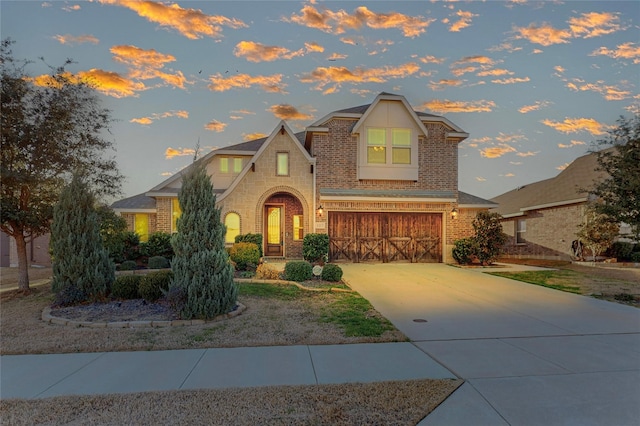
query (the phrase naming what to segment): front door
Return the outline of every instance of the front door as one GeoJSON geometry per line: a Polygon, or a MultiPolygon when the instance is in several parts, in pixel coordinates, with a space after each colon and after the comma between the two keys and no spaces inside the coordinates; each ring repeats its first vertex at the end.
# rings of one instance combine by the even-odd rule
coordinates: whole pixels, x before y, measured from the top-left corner
{"type": "Polygon", "coordinates": [[[282,223],[282,206],[266,206],[265,210],[266,224],[266,245],[265,256],[283,256],[283,246],[282,223]]]}

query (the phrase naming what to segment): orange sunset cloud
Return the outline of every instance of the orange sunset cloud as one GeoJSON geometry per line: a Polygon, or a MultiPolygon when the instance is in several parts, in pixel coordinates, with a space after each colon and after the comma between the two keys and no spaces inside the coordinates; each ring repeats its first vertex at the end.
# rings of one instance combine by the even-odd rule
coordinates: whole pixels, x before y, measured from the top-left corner
{"type": "Polygon", "coordinates": [[[100,3],[120,6],[128,8],[134,11],[140,16],[163,27],[171,28],[177,31],[184,36],[190,39],[198,39],[204,36],[217,38],[221,36],[222,26],[233,28],[242,28],[248,26],[240,20],[217,15],[206,15],[201,10],[195,9],[183,9],[177,4],[168,4],[151,1],[125,0],[98,0],[100,3]]]}
{"type": "Polygon", "coordinates": [[[209,77],[211,84],[207,87],[213,91],[223,92],[235,88],[241,88],[246,89],[255,86],[259,86],[263,91],[274,93],[286,93],[284,89],[287,85],[281,81],[283,76],[282,74],[276,74],[269,76],[263,76],[259,75],[255,76],[251,76],[247,74],[238,74],[226,78],[221,74],[217,74],[209,77]]]}

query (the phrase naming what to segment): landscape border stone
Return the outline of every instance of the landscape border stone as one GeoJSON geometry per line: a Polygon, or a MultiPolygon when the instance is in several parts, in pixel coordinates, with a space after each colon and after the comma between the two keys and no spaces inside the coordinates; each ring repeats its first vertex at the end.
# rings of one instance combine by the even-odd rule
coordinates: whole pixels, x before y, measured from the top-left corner
{"type": "Polygon", "coordinates": [[[154,320],[144,321],[146,320],[121,321],[105,322],[77,321],[58,317],[51,315],[52,307],[44,307],[41,318],[45,323],[58,325],[79,327],[100,328],[140,328],[149,327],[153,328],[160,327],[186,326],[197,325],[201,325],[233,318],[241,314],[246,310],[246,306],[238,302],[236,309],[228,313],[219,315],[210,320],[204,320],[200,319],[192,320],[166,320],[162,321],[154,320]]]}

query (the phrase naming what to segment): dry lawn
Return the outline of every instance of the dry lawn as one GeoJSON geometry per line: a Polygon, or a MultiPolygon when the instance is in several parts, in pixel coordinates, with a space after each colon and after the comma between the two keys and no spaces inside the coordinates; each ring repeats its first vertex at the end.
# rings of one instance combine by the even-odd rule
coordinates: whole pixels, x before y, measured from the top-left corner
{"type": "MultiPolygon", "coordinates": [[[[256,425],[327,424],[345,425],[360,424],[415,425],[462,384],[462,380],[417,380],[363,384],[264,387],[260,388],[155,392],[115,395],[58,397],[38,400],[0,400],[0,422],[10,425],[55,424],[75,425],[168,424],[256,425]]],[[[343,293],[304,293],[303,297],[292,300],[243,296],[239,300],[248,308],[243,314],[231,319],[201,325],[181,327],[125,329],[111,328],[99,329],[45,324],[40,319],[43,308],[51,304],[53,296],[48,285],[34,287],[29,296],[13,291],[0,293],[0,312],[1,354],[25,354],[225,347],[405,341],[406,336],[394,329],[378,337],[347,337],[338,325],[318,322],[323,308],[342,297],[343,293]]],[[[50,277],[50,270],[36,270],[31,280],[50,277]]],[[[2,288],[10,287],[9,274],[2,269],[2,288]]]]}
{"type": "Polygon", "coordinates": [[[408,381],[361,384],[293,386],[214,390],[139,393],[122,395],[58,397],[41,400],[16,400],[0,401],[0,417],[3,423],[9,425],[57,424],[72,425],[114,425],[135,424],[158,425],[181,424],[234,425],[415,425],[439,404],[461,384],[462,380],[418,380],[408,381]]]}

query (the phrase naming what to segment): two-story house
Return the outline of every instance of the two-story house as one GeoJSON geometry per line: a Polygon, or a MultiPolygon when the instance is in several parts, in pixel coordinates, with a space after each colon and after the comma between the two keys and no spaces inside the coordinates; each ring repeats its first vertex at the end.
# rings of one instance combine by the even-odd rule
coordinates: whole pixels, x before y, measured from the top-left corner
{"type": "MultiPolygon", "coordinates": [[[[478,211],[497,206],[492,202],[458,191],[458,144],[469,135],[444,117],[414,111],[403,96],[381,93],[369,104],[332,112],[309,126],[302,132],[296,133],[282,120],[267,137],[215,150],[198,160],[205,162],[217,196],[216,201],[227,229],[226,242],[232,244],[237,234],[258,233],[263,235],[263,249],[266,257],[302,258],[302,240],[307,233],[327,233],[330,238],[330,261],[369,261],[450,262],[453,242],[472,233],[471,223],[478,211]]],[[[115,202],[112,207],[126,218],[130,228],[143,236],[155,231],[176,232],[175,223],[180,211],[177,195],[187,168],[143,194],[115,202]]]]}

